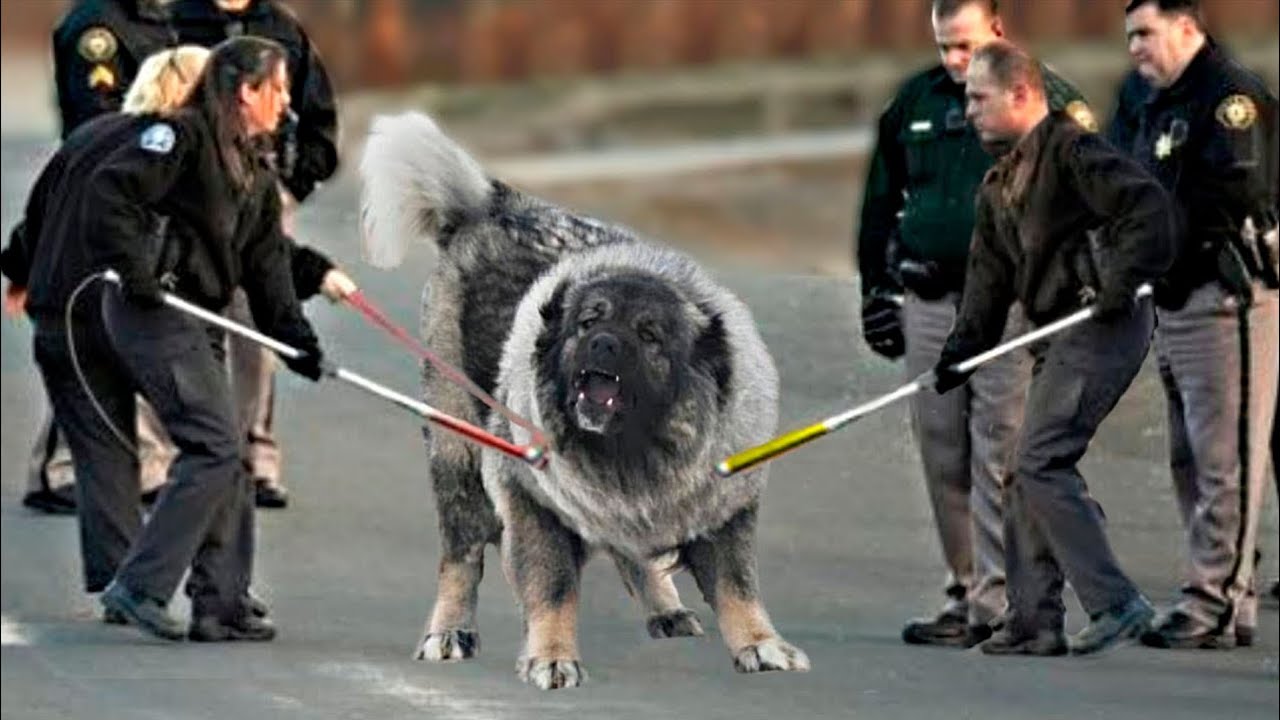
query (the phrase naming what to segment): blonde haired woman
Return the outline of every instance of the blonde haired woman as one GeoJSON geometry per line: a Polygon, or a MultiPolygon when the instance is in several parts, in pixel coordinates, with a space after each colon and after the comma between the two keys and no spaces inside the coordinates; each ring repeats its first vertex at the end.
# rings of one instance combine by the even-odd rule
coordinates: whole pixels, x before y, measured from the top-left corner
{"type": "Polygon", "coordinates": [[[125,113],[136,114],[153,113],[166,114],[181,106],[189,95],[211,54],[207,48],[194,45],[182,45],[158,52],[148,57],[140,66],[136,77],[126,93],[121,110],[125,113]]]}
{"type": "MultiPolygon", "coordinates": [[[[123,100],[121,112],[133,115],[151,113],[166,114],[179,107],[189,95],[209,56],[209,49],[194,45],[183,45],[160,51],[148,57],[141,65],[123,100]]],[[[30,457],[28,491],[22,502],[31,509],[56,514],[74,514],[76,510],[73,461],[65,440],[53,425],[52,412],[48,411],[30,457]]],[[[137,417],[137,444],[139,456],[141,493],[144,499],[152,500],[166,481],[170,464],[177,452],[169,440],[152,408],[139,398],[137,417]]],[[[15,283],[10,286],[6,307],[12,314],[20,311],[25,298],[24,288],[15,283]]]]}

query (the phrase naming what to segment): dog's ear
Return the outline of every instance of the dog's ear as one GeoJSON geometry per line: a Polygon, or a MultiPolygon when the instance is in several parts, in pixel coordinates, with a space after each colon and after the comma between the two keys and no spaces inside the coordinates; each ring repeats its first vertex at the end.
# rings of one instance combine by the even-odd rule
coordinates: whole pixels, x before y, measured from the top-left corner
{"type": "Polygon", "coordinates": [[[534,361],[535,365],[541,367],[550,363],[554,365],[554,358],[558,353],[556,349],[562,341],[562,325],[565,312],[564,303],[568,288],[569,280],[564,280],[559,283],[553,291],[550,297],[540,306],[539,311],[543,324],[535,342],[535,352],[534,361]]]}
{"type": "Polygon", "coordinates": [[[701,333],[695,341],[692,354],[692,362],[693,366],[714,380],[717,388],[717,401],[722,410],[727,403],[732,370],[730,361],[731,353],[727,332],[720,314],[709,312],[704,308],[708,320],[701,333]]]}
{"type": "Polygon", "coordinates": [[[556,286],[548,300],[543,303],[538,310],[543,321],[543,332],[550,328],[559,329],[564,313],[564,303],[568,288],[568,280],[563,280],[556,286]]]}

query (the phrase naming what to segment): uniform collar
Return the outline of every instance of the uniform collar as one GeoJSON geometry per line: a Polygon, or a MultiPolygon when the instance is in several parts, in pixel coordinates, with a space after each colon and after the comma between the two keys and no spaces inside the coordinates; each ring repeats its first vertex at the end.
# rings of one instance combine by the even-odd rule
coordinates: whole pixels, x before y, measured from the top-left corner
{"type": "Polygon", "coordinates": [[[941,93],[963,96],[964,90],[964,85],[953,80],[950,75],[940,63],[930,72],[930,87],[941,93]]]}
{"type": "Polygon", "coordinates": [[[263,17],[270,14],[270,4],[268,0],[252,0],[242,12],[236,13],[227,12],[218,7],[213,0],[174,0],[171,5],[171,13],[174,18],[179,18],[184,21],[209,22],[224,23],[230,21],[263,17]]]}
{"type": "Polygon", "coordinates": [[[168,18],[167,8],[163,0],[125,0],[121,4],[127,15],[136,19],[152,22],[166,22],[168,18]]]}
{"type": "Polygon", "coordinates": [[[1197,52],[1178,79],[1168,88],[1157,90],[1149,100],[1153,101],[1160,98],[1178,99],[1190,94],[1194,94],[1196,89],[1212,67],[1218,64],[1220,56],[1220,49],[1212,37],[1206,36],[1206,41],[1203,47],[1197,52]]]}

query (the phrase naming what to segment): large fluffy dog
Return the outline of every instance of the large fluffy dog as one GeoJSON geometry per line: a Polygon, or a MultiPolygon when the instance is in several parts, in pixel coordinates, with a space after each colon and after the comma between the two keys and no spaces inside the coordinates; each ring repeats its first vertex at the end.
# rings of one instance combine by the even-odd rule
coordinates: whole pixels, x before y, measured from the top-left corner
{"type": "MultiPolygon", "coordinates": [[[[478,649],[475,612],[485,544],[501,541],[505,574],[515,591],[525,618],[524,648],[517,665],[521,678],[543,688],[575,686],[585,679],[575,641],[579,572],[592,549],[611,554],[629,590],[649,612],[648,629],[654,637],[702,634],[696,616],[682,605],[670,576],[677,567],[689,567],[714,611],[738,671],[807,670],[808,659],[776,633],[759,598],[754,547],[758,502],[766,479],[763,468],[728,480],[716,478],[711,468],[726,453],[767,440],[775,432],[778,383],[775,368],[746,307],[681,254],[640,242],[629,230],[574,215],[492,179],[426,116],[409,114],[376,119],[363,157],[365,242],[370,261],[385,266],[399,262],[407,238],[425,235],[440,250],[426,296],[424,328],[428,344],[512,409],[546,429],[553,444],[550,466],[542,472],[435,431],[430,436],[430,460],[444,549],[436,601],[418,655],[431,660],[465,659],[478,649]]],[[[427,396],[434,405],[522,443],[528,434],[426,369],[427,396]]]]}

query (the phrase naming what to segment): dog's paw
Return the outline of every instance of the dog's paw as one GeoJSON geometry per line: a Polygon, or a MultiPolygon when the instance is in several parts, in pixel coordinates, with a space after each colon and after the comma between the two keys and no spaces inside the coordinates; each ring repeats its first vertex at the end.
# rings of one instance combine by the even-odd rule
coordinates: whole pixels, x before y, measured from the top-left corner
{"type": "Polygon", "coordinates": [[[415,655],[415,659],[433,662],[448,662],[465,660],[475,656],[479,648],[479,639],[478,632],[474,630],[452,629],[438,633],[428,633],[421,642],[415,655]]]}
{"type": "Polygon", "coordinates": [[[543,690],[577,687],[587,681],[587,671],[579,661],[564,659],[521,658],[517,664],[517,673],[522,681],[543,690]]]}
{"type": "Polygon", "coordinates": [[[734,667],[738,672],[751,673],[773,671],[785,671],[804,672],[810,670],[810,663],[805,652],[778,637],[772,637],[757,644],[742,648],[734,656],[734,667]]]}
{"type": "Polygon", "coordinates": [[[676,610],[650,616],[647,621],[647,629],[650,637],[655,639],[681,637],[699,637],[704,635],[704,631],[696,614],[691,610],[683,608],[676,610]]]}

